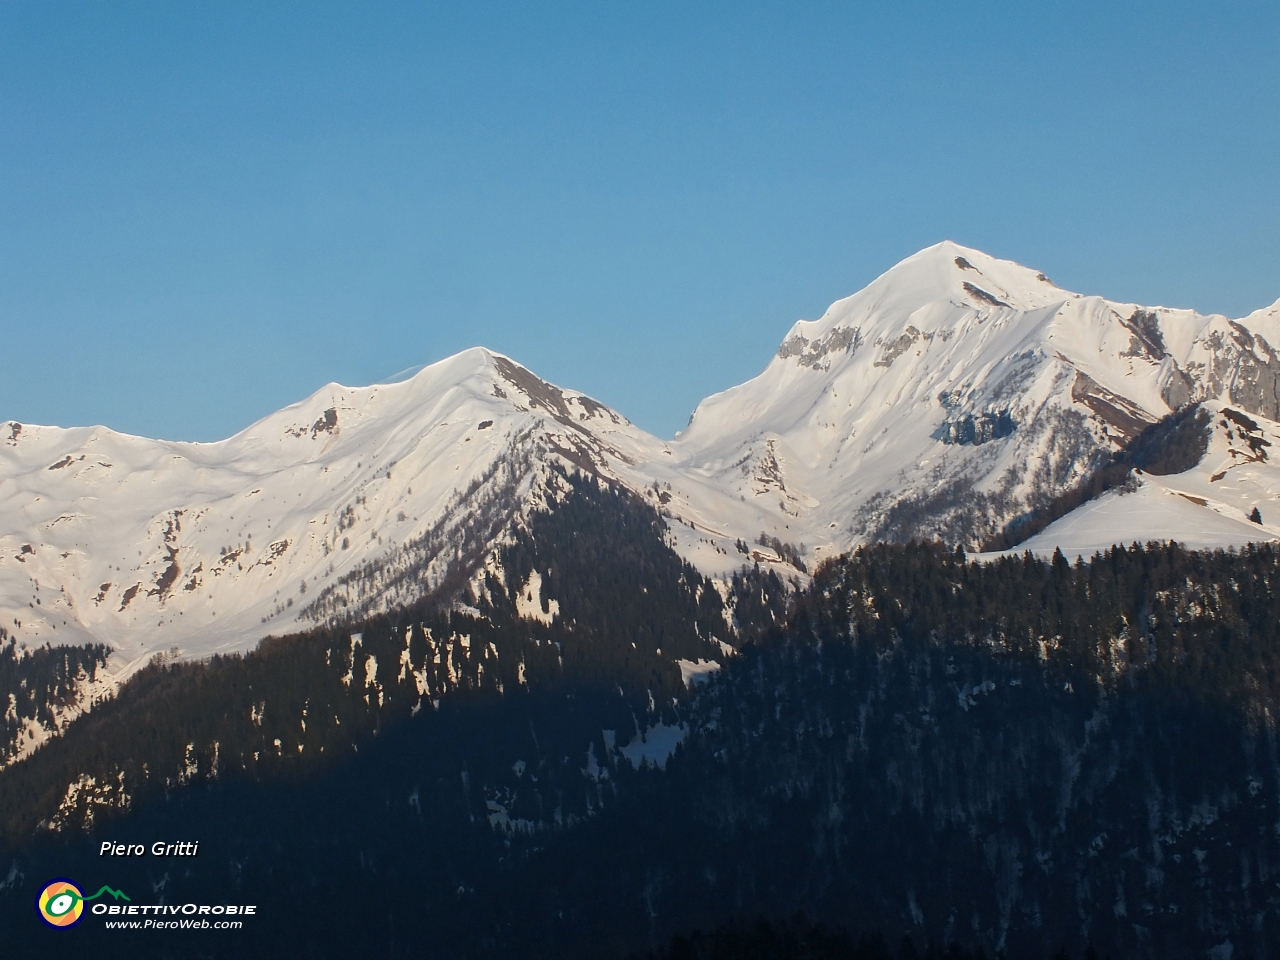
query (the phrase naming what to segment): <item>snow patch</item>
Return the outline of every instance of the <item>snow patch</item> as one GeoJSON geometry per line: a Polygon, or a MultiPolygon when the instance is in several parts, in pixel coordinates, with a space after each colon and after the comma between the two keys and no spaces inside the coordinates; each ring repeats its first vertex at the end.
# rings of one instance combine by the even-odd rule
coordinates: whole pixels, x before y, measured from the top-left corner
{"type": "Polygon", "coordinates": [[[636,770],[648,764],[664,770],[667,761],[674,753],[689,731],[684,724],[668,725],[661,721],[640,734],[626,745],[618,750],[636,770]]]}
{"type": "Polygon", "coordinates": [[[695,661],[680,659],[676,661],[680,670],[682,679],[687,688],[707,681],[713,673],[721,669],[721,665],[718,661],[699,659],[695,661]]]}
{"type": "Polygon", "coordinates": [[[559,613],[559,602],[551,598],[546,601],[546,610],[543,609],[543,600],[541,596],[542,582],[541,574],[535,569],[530,574],[528,579],[516,596],[517,615],[522,618],[535,620],[550,625],[559,613]]]}

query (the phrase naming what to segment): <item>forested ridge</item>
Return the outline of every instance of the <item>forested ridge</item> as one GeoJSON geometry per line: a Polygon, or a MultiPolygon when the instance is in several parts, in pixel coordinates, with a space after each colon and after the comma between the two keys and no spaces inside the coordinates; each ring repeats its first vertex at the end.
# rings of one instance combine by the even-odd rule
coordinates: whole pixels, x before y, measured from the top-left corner
{"type": "Polygon", "coordinates": [[[1019,955],[1038,956],[1061,944],[1080,952],[1092,943],[1119,956],[1198,956],[1229,942],[1236,956],[1269,956],[1275,949],[1280,778],[1274,723],[1280,650],[1277,553],[1268,547],[1237,554],[1192,554],[1169,546],[1116,549],[1086,565],[1024,558],[976,565],[940,547],[872,547],[821,569],[784,635],[747,653],[696,701],[698,731],[661,781],[666,789],[688,776],[684,795],[709,799],[702,815],[750,855],[774,896],[796,909],[828,905],[825,917],[893,930],[916,927],[1019,955]]]}
{"type": "MultiPolygon", "coordinates": [[[[503,551],[501,569],[446,606],[437,595],[391,613],[267,640],[248,655],[217,656],[199,663],[158,660],[131,678],[118,695],[0,779],[0,835],[17,841],[39,828],[72,827],[123,811],[151,794],[218,777],[297,777],[328,767],[389,727],[459,697],[469,702],[530,697],[599,701],[592,723],[610,721],[622,743],[637,732],[636,718],[673,718],[672,705],[686,692],[673,658],[724,659],[719,639],[736,637],[720,593],[666,546],[661,519],[647,505],[581,476],[562,475],[565,497],[556,510],[534,515],[528,529],[503,551]],[[540,571],[543,599],[553,598],[561,611],[551,623],[516,616],[514,598],[534,570],[540,571]]],[[[785,587],[771,574],[752,573],[735,581],[730,602],[750,614],[752,624],[767,626],[784,616],[785,587]]],[[[22,684],[46,675],[47,650],[26,656],[22,684]]],[[[65,657],[104,656],[105,650],[68,648],[65,657]]],[[[563,711],[549,707],[552,722],[563,711]]]]}
{"type": "MultiPolygon", "coordinates": [[[[1280,774],[1274,721],[1280,689],[1280,554],[1263,546],[1236,553],[1191,553],[1166,544],[1115,549],[1086,563],[1016,557],[981,564],[940,545],[873,546],[826,564],[792,593],[770,572],[746,571],[724,596],[669,549],[660,516],[637,499],[580,476],[564,474],[562,496],[506,549],[498,568],[464,594],[265,643],[255,653],[197,664],[155,664],[33,756],[0,773],[0,935],[43,955],[55,943],[31,932],[31,887],[49,876],[98,878],[167,903],[214,896],[262,905],[253,933],[202,937],[200,956],[567,957],[721,957],[726,949],[801,946],[810,929],[785,927],[802,910],[842,956],[901,956],[953,944],[969,956],[1073,957],[1268,957],[1280,949],[1280,774]],[[187,862],[98,859],[99,840],[200,839],[202,855],[187,862]],[[706,682],[687,688],[673,659],[723,661],[706,682]],[[679,746],[645,764],[635,745],[665,735],[679,746]],[[534,571],[540,577],[539,617],[516,615],[534,571]],[[775,925],[753,941],[758,916],[775,925]]],[[[190,938],[97,938],[84,923],[66,936],[104,956],[195,956],[190,938]]]]}

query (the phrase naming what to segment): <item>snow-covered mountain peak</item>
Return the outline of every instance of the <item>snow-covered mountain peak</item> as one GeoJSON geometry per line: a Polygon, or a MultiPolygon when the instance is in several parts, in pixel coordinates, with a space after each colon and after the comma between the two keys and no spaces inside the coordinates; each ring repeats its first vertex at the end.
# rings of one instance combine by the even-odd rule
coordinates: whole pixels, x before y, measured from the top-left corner
{"type": "Polygon", "coordinates": [[[1269,419],[1280,420],[1280,355],[1274,350],[1277,311],[1271,307],[1239,322],[1183,310],[1125,304],[1062,290],[1039,272],[948,241],[923,250],[891,268],[858,293],[834,303],[819,320],[797,323],[760,376],[703,401],[674,447],[683,468],[704,473],[748,501],[773,509],[784,524],[825,542],[823,549],[842,549],[867,539],[928,537],[975,543],[1014,517],[1077,482],[1105,451],[1124,444],[1149,424],[1192,401],[1221,398],[1269,419]]]}
{"type": "Polygon", "coordinates": [[[439,579],[457,549],[483,549],[537,499],[542,476],[551,460],[611,478],[659,455],[664,445],[590,397],[552,385],[503,355],[477,347],[436,363],[403,382],[357,387],[333,383],[217,443],[175,443],[122,435],[100,427],[67,429],[6,423],[0,434],[0,609],[5,625],[31,643],[105,640],[135,664],[173,645],[193,654],[250,646],[265,633],[315,621],[350,603],[378,608],[417,597],[439,579]],[[413,577],[386,575],[388,565],[417,570],[413,577]],[[487,510],[494,522],[476,529],[474,519],[487,510]]]}
{"type": "MultiPolygon", "coordinates": [[[[878,408],[897,401],[905,390],[928,402],[938,391],[919,393],[926,385],[969,396],[969,407],[981,399],[957,372],[975,364],[989,369],[1011,355],[1049,349],[1049,328],[1065,307],[1084,298],[1058,288],[1042,273],[945,240],[908,257],[853,295],[833,303],[817,321],[797,321],[761,376],[703,401],[678,441],[689,452],[760,436],[792,432],[795,425],[810,422],[815,405],[829,407],[834,396],[848,397],[850,410],[860,404],[855,398],[875,396],[878,408]],[[875,385],[899,385],[886,393],[875,385]]],[[[834,423],[830,415],[820,414],[821,423],[834,423]]]]}
{"type": "Polygon", "coordinates": [[[496,354],[478,346],[424,367],[413,376],[397,382],[353,387],[331,381],[306,398],[268,415],[222,443],[232,447],[247,447],[265,443],[282,443],[287,439],[328,442],[340,435],[352,424],[374,418],[403,416],[442,404],[446,406],[492,394],[492,382],[496,374],[496,354]]]}
{"type": "Polygon", "coordinates": [[[450,427],[487,421],[500,432],[544,417],[579,435],[589,434],[588,423],[606,435],[632,427],[625,418],[582,394],[551,385],[506,356],[479,346],[426,366],[405,380],[355,387],[330,382],[305,399],[273,413],[223,442],[205,445],[208,455],[249,463],[262,456],[272,465],[334,459],[352,451],[368,458],[379,451],[368,449],[370,432],[392,428],[386,443],[398,442],[409,425],[430,424],[431,431],[448,431],[450,427]]]}
{"type": "Polygon", "coordinates": [[[798,357],[801,363],[809,362],[826,341],[841,339],[837,331],[858,328],[865,333],[886,333],[892,328],[903,329],[910,324],[928,333],[956,320],[954,309],[930,309],[937,305],[965,309],[977,315],[989,315],[1001,309],[1027,311],[1049,306],[1077,296],[1057,288],[1044,274],[1010,261],[1000,260],[974,249],[947,240],[922,250],[895,265],[857,293],[836,302],[816,321],[797,321],[778,350],[781,357],[798,357]]]}
{"type": "Polygon", "coordinates": [[[125,436],[100,427],[67,429],[0,422],[0,621],[29,642],[106,641],[135,664],[175,645],[190,655],[252,646],[261,635],[414,601],[436,586],[483,568],[528,516],[556,498],[556,470],[578,469],[629,489],[666,515],[672,545],[705,573],[725,577],[747,562],[777,565],[785,575],[871,539],[939,538],[972,546],[1076,483],[1106,454],[1187,402],[1213,400],[1280,424],[1280,302],[1237,320],[1069,293],[1037,271],[946,241],[912,255],[814,320],[796,323],[760,376],[704,401],[678,439],[664,443],[586,395],[550,384],[508,357],[477,346],[394,381],[357,387],[333,383],[217,443],[180,443],[125,436]]]}
{"type": "Polygon", "coordinates": [[[1002,307],[1031,311],[1074,295],[1060,289],[1042,273],[1012,261],[998,259],[978,250],[947,240],[924,249],[896,264],[854,297],[860,300],[877,304],[883,313],[895,308],[911,310],[935,301],[952,300],[979,308],[1002,307]]]}

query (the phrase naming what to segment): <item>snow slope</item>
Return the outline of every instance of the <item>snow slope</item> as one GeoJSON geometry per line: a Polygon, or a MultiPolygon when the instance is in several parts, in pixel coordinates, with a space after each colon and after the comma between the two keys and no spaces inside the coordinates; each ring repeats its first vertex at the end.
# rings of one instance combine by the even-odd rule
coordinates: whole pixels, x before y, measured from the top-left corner
{"type": "MultiPolygon", "coordinates": [[[[656,439],[589,397],[548,384],[506,357],[476,348],[422,369],[406,381],[362,387],[331,385],[220,443],[157,442],[106,430],[0,423],[0,624],[27,643],[105,641],[118,652],[112,668],[122,677],[159,652],[193,656],[251,647],[264,635],[298,629],[338,614],[379,610],[412,601],[453,571],[466,573],[496,562],[495,549],[523,517],[555,495],[546,478],[553,464],[594,472],[644,496],[667,515],[675,549],[705,572],[720,577],[751,561],[776,565],[787,573],[868,540],[938,536],[974,545],[1024,511],[1076,483],[1103,453],[1189,400],[1214,400],[1255,416],[1272,432],[1280,410],[1280,303],[1241,320],[1119,303],[1064,291],[1034,270],[947,242],[920,251],[814,321],[797,322],[760,376],[704,401],[675,441],[656,439]]],[[[1122,541],[1168,535],[1215,546],[1276,533],[1271,459],[1228,470],[1228,479],[1149,478],[1136,494],[1105,499],[1039,535],[1036,550],[1054,540],[1086,546],[1109,534],[1122,541]],[[1267,522],[1262,528],[1241,518],[1256,503],[1267,522]]]]}
{"type": "Polygon", "coordinates": [[[1254,417],[1255,430],[1223,414],[1226,405],[1212,401],[1205,406],[1214,413],[1210,446],[1200,465],[1184,473],[1168,476],[1141,475],[1137,491],[1112,491],[1095,501],[1084,504],[1011,552],[1018,553],[1028,550],[1045,557],[1058,548],[1069,558],[1088,557],[1115,544],[1173,540],[1191,549],[1229,549],[1253,542],[1275,542],[1280,539],[1280,473],[1271,460],[1280,450],[1280,423],[1254,417]],[[1255,507],[1262,519],[1261,525],[1249,519],[1255,507]]]}

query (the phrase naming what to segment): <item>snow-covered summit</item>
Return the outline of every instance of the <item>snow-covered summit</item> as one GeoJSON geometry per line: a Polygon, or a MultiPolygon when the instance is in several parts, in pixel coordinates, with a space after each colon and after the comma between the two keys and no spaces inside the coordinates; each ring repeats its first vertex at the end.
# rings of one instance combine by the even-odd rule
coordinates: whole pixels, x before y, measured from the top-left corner
{"type": "Polygon", "coordinates": [[[1080,297],[1058,289],[1044,274],[947,241],[927,248],[895,265],[858,293],[833,303],[817,321],[798,320],[787,334],[766,371],[755,380],[712,397],[700,405],[680,440],[690,450],[718,441],[724,430],[713,411],[721,405],[736,409],[748,401],[748,421],[765,406],[796,411],[795,397],[779,381],[812,387],[815,379],[803,371],[839,374],[845,363],[866,346],[888,346],[874,366],[887,368],[912,342],[941,338],[944,343],[991,318],[997,318],[1002,343],[1023,332],[1028,316],[1033,324],[1043,322],[1042,311],[1080,297]],[[768,383],[762,391],[751,387],[756,383],[768,383]]]}
{"type": "MultiPolygon", "coordinates": [[[[529,471],[549,456],[609,474],[613,465],[651,457],[656,441],[604,406],[580,394],[549,385],[506,357],[479,348],[436,363],[400,383],[355,388],[333,383],[218,443],[178,443],[127,436],[100,427],[67,429],[6,423],[0,433],[0,622],[28,642],[101,640],[137,662],[175,646],[190,654],[244,648],[269,631],[298,628],[298,615],[324,600],[353,604],[370,598],[332,594],[334,586],[377,560],[431,535],[433,544],[447,542],[461,526],[481,487],[501,485],[510,501],[502,509],[518,513],[536,485],[529,471]]],[[[383,584],[383,602],[401,601],[426,588],[433,574],[428,556],[422,583],[383,584]]]]}
{"type": "MultiPolygon", "coordinates": [[[[105,641],[129,664],[176,646],[186,656],[251,646],[265,633],[297,629],[338,613],[376,610],[411,601],[440,581],[453,563],[484,565],[522,517],[547,505],[551,464],[586,471],[633,490],[668,516],[672,544],[713,577],[726,575],[743,563],[775,564],[787,574],[868,540],[939,537],[976,545],[1014,518],[1076,483],[1104,453],[1189,401],[1212,400],[1274,423],[1280,417],[1280,302],[1240,320],[1122,303],[1062,290],[1037,271],[946,241],[911,256],[816,319],[795,324],[759,377],[703,401],[685,432],[672,442],[653,437],[589,396],[548,383],[506,356],[475,347],[393,382],[355,388],[333,383],[216,444],[155,441],[106,430],[0,423],[0,622],[27,642],[105,641]]],[[[1235,517],[1232,499],[1230,538],[1272,533],[1235,517]]],[[[1259,461],[1249,491],[1271,491],[1270,461],[1259,461]]]]}
{"type": "MultiPolygon", "coordinates": [[[[784,340],[784,346],[798,336],[814,344],[838,327],[861,326],[870,320],[906,317],[913,320],[920,310],[917,326],[924,330],[947,317],[948,311],[935,308],[944,304],[1010,308],[1023,311],[1037,309],[1074,296],[1056,287],[1044,274],[1011,261],[1001,260],[949,240],[926,248],[896,264],[856,294],[833,303],[818,321],[799,321],[784,340]]],[[[798,342],[792,347],[793,355],[804,355],[798,342]]]]}
{"type": "Polygon", "coordinates": [[[1280,358],[1275,355],[1277,307],[1237,321],[1180,310],[1120,303],[1059,289],[1041,272],[946,241],[907,258],[854,295],[833,303],[819,320],[797,322],[759,377],[704,400],[674,447],[680,466],[772,511],[792,529],[805,532],[805,554],[819,557],[868,539],[935,536],[978,543],[1010,519],[1079,481],[1104,450],[1121,445],[1150,423],[1188,402],[1216,398],[1273,420],[1280,417],[1280,358]]]}

